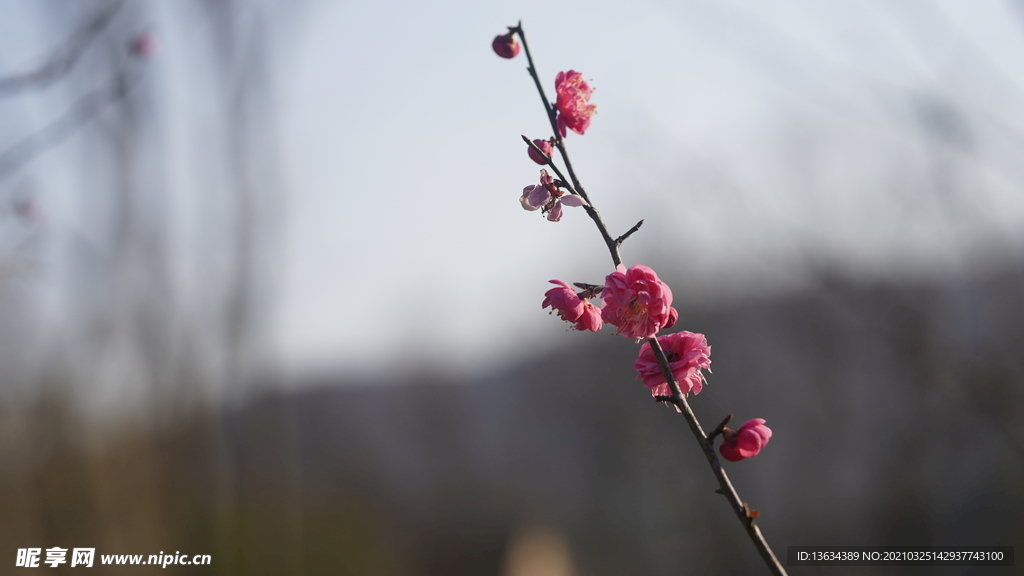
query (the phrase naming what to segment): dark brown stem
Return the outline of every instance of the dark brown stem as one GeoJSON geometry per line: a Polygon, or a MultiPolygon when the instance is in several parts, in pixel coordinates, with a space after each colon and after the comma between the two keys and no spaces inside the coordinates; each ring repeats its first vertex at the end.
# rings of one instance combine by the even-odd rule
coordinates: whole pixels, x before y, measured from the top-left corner
{"type": "Polygon", "coordinates": [[[728,414],[712,432],[708,436],[708,442],[713,442],[715,437],[723,433],[729,421],[733,418],[734,414],[728,414]]]}
{"type": "Polygon", "coordinates": [[[719,461],[715,451],[713,439],[707,436],[686,400],[673,375],[665,354],[656,338],[651,338],[647,340],[651,346],[672,392],[671,402],[679,408],[703,452],[720,486],[717,492],[725,496],[761,556],[773,574],[780,576],[788,574],[776,557],[754,521],[756,514],[752,514],[749,508],[740,498],[719,461]]]}
{"type": "Polygon", "coordinates": [[[619,246],[629,237],[638,230],[643,224],[645,220],[642,219],[628,231],[615,240],[615,245],[619,246]]]}
{"type": "MultiPolygon", "coordinates": [[[[573,187],[572,191],[586,201],[584,208],[596,225],[610,252],[613,262],[616,267],[622,263],[619,251],[619,246],[611,236],[599,213],[580,183],[571,163],[563,141],[559,134],[557,127],[557,109],[550,104],[542,85],[531,55],[521,22],[511,30],[518,34],[528,61],[528,72],[533,79],[543,104],[552,129],[555,146],[559,151],[568,172],[573,187]]],[[[549,165],[555,167],[549,157],[549,165]]],[[[532,147],[532,142],[525,138],[532,147]]]]}
{"type": "Polygon", "coordinates": [[[521,137],[533,151],[537,152],[542,158],[546,160],[547,164],[555,173],[559,180],[561,180],[565,188],[569,190],[570,193],[582,196],[576,191],[575,187],[569,184],[569,182],[550,156],[546,155],[540,148],[525,135],[521,135],[521,137]]]}

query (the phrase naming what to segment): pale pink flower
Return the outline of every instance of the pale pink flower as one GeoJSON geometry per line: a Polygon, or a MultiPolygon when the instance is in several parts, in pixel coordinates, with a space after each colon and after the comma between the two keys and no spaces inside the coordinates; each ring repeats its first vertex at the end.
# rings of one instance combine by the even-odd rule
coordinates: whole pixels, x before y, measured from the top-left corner
{"type": "Polygon", "coordinates": [[[668,285],[661,281],[652,269],[643,265],[636,265],[626,269],[620,264],[615,272],[606,277],[604,289],[601,294],[604,301],[602,316],[604,321],[618,327],[618,333],[628,338],[644,339],[654,337],[660,329],[671,327],[677,320],[678,314],[672,306],[672,293],[668,285]]]}
{"type": "MultiPolygon", "coordinates": [[[[702,389],[705,379],[701,370],[706,369],[710,371],[710,359],[711,347],[707,344],[706,337],[702,334],[683,331],[658,337],[658,341],[664,352],[674,378],[683,394],[691,393],[698,394],[702,389]]],[[[637,379],[642,381],[651,391],[653,396],[672,396],[672,391],[664,376],[662,369],[649,342],[645,342],[641,348],[639,355],[633,366],[638,373],[637,379]]]]}
{"type": "Polygon", "coordinates": [[[556,106],[558,113],[556,124],[560,136],[564,138],[567,134],[566,127],[582,135],[589,126],[596,107],[588,102],[593,90],[582,78],[582,74],[573,70],[567,72],[559,72],[556,77],[555,86],[557,95],[556,106]]]}
{"type": "Polygon", "coordinates": [[[549,221],[558,222],[562,217],[562,204],[570,206],[582,206],[586,204],[580,196],[565,193],[555,185],[554,181],[547,171],[542,169],[540,183],[539,185],[531,185],[524,188],[520,201],[523,208],[527,210],[532,211],[542,208],[542,213],[546,214],[549,221]]]}
{"type": "Polygon", "coordinates": [[[129,42],[129,51],[134,55],[143,58],[150,58],[156,55],[160,47],[159,38],[153,33],[149,31],[145,31],[136,34],[129,42]]]}
{"type": "MultiPolygon", "coordinates": [[[[533,142],[543,153],[549,157],[552,157],[553,149],[551,144],[549,141],[538,139],[533,140],[533,142]]],[[[547,161],[531,147],[528,147],[528,154],[531,159],[538,164],[546,165],[547,161]]]]}
{"type": "Polygon", "coordinates": [[[725,459],[733,462],[756,456],[768,442],[772,435],[772,431],[765,425],[766,419],[756,418],[747,421],[737,431],[733,432],[726,427],[723,431],[723,442],[719,447],[720,452],[725,459]]]}
{"type": "Polygon", "coordinates": [[[510,59],[515,57],[520,52],[520,45],[513,32],[507,34],[499,35],[492,41],[492,48],[496,54],[503,58],[510,59]]]}
{"type": "Polygon", "coordinates": [[[586,330],[597,332],[603,326],[600,316],[600,310],[587,300],[579,296],[568,283],[560,280],[550,280],[549,282],[558,286],[549,290],[545,294],[545,298],[542,304],[542,308],[551,307],[562,319],[574,324],[574,328],[581,331],[586,330]]]}

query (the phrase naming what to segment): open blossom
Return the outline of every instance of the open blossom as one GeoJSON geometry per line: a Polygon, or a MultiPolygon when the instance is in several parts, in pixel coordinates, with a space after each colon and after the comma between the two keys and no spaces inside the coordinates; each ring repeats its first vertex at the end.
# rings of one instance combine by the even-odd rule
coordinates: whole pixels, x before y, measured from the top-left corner
{"type": "MultiPolygon", "coordinates": [[[[543,153],[549,157],[551,157],[553,150],[551,143],[549,141],[538,139],[533,140],[533,142],[543,153]]],[[[542,165],[546,165],[547,161],[531,147],[528,147],[528,154],[531,159],[538,164],[542,165]]]]}
{"type": "Polygon", "coordinates": [[[719,448],[720,452],[725,459],[733,462],[756,456],[768,442],[772,435],[772,431],[765,425],[766,419],[756,418],[747,421],[735,432],[725,428],[723,432],[724,441],[719,448]]]}
{"type": "MultiPolygon", "coordinates": [[[[683,331],[658,337],[658,341],[664,352],[674,378],[683,394],[700,392],[705,382],[702,369],[710,369],[710,358],[711,348],[703,334],[683,331]]],[[[639,355],[633,366],[638,373],[637,379],[642,381],[651,391],[653,396],[672,396],[672,391],[664,376],[662,369],[649,342],[645,342],[641,348],[639,355]]]]}
{"type": "Polygon", "coordinates": [[[582,135],[589,126],[597,105],[590,104],[589,100],[593,90],[582,78],[582,74],[573,70],[565,72],[559,72],[556,77],[555,86],[557,95],[556,106],[558,113],[556,124],[560,136],[565,137],[567,133],[566,127],[582,135]]]}
{"type": "Polygon", "coordinates": [[[496,54],[503,58],[510,59],[515,57],[520,52],[520,45],[513,32],[507,34],[499,35],[492,41],[492,48],[496,54]]]}
{"type": "Polygon", "coordinates": [[[602,294],[604,305],[602,316],[604,321],[617,327],[618,333],[628,338],[645,339],[654,337],[659,330],[674,325],[678,317],[678,313],[671,305],[673,297],[669,286],[660,280],[652,269],[643,265],[634,265],[627,270],[620,264],[615,272],[607,276],[602,294]]]}
{"type": "Polygon", "coordinates": [[[550,280],[550,283],[556,284],[557,288],[552,288],[545,293],[545,298],[542,304],[542,308],[551,307],[553,312],[557,312],[558,316],[567,321],[574,324],[575,329],[580,330],[598,331],[603,325],[600,314],[600,309],[596,307],[585,298],[581,298],[566,282],[559,280],[550,280]]]}
{"type": "Polygon", "coordinates": [[[540,185],[531,185],[524,188],[520,201],[523,208],[529,211],[533,211],[542,208],[542,213],[546,214],[549,221],[558,222],[562,216],[562,204],[570,206],[582,206],[586,204],[581,197],[571,194],[566,194],[555,185],[553,179],[546,170],[541,169],[540,185]]]}

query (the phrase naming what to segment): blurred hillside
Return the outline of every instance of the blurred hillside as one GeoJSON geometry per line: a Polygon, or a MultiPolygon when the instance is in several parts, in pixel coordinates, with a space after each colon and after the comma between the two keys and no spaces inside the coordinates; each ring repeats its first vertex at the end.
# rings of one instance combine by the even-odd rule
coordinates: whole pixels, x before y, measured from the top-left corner
{"type": "MultiPolygon", "coordinates": [[[[67,406],[52,398],[38,403],[30,413],[2,413],[0,441],[7,456],[0,471],[0,492],[19,496],[0,509],[0,540],[12,547],[94,545],[106,552],[143,553],[171,550],[213,554],[213,567],[204,571],[173,567],[178,574],[373,574],[517,576],[518,565],[542,575],[544,558],[560,567],[550,574],[761,574],[765,571],[721,497],[681,417],[651,400],[630,369],[637,347],[606,332],[597,335],[565,334],[567,347],[469,383],[432,379],[340,388],[334,380],[300,393],[267,395],[242,407],[182,416],[162,427],[130,426],[99,442],[87,443],[67,406]]],[[[764,416],[775,434],[761,456],[726,467],[742,496],[763,514],[759,522],[778,554],[788,545],[933,544],[1024,545],[1024,298],[1024,267],[1014,265],[943,283],[862,283],[835,275],[823,276],[815,289],[714,310],[681,309],[681,327],[706,333],[713,347],[711,385],[691,402],[706,425],[714,425],[728,409],[739,421],[764,416]]],[[[1013,569],[901,569],[872,574],[1011,574],[1013,569]]],[[[792,569],[791,574],[855,574],[864,568],[827,569],[792,569]]]]}

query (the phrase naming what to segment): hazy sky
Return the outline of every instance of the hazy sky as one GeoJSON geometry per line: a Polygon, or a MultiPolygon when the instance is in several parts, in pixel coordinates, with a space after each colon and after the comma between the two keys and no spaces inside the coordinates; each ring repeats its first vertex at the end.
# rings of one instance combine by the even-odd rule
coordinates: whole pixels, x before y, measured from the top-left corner
{"type": "Polygon", "coordinates": [[[550,133],[522,55],[508,62],[495,56],[488,45],[495,35],[522,18],[546,90],[559,70],[577,69],[592,81],[598,112],[585,136],[569,133],[568,146],[582,181],[615,234],[645,217],[646,227],[624,248],[627,265],[648,253],[651,267],[708,278],[704,284],[755,279],[777,284],[800,267],[796,253],[875,273],[956,269],[978,249],[1020,245],[1024,220],[1022,150],[1024,146],[1024,18],[1010,2],[729,2],[707,1],[633,3],[547,2],[425,4],[404,2],[314,4],[281,69],[283,142],[288,190],[287,236],[277,337],[288,368],[373,370],[394,358],[460,369],[565,342],[564,326],[538,308],[549,279],[601,281],[611,264],[594,226],[581,210],[570,209],[557,225],[519,208],[521,187],[536,182],[539,168],[527,159],[519,134],[545,138],[550,133]]]}
{"type": "MultiPolygon", "coordinates": [[[[490,48],[491,39],[522,18],[545,87],[552,97],[555,73],[575,68],[591,81],[598,112],[584,137],[571,132],[566,141],[578,174],[615,235],[644,218],[647,224],[623,247],[626,264],[645,263],[672,280],[677,298],[731,295],[798,284],[809,268],[831,264],[863,276],[948,274],[980,260],[978,254],[1022,254],[1024,228],[1024,9],[1009,2],[731,2],[720,0],[621,3],[523,2],[510,3],[310,2],[298,6],[266,0],[238,6],[239,35],[221,35],[205,4],[154,0],[123,11],[116,35],[147,27],[159,34],[161,47],[132,96],[139,145],[133,165],[145,173],[133,193],[142,235],[148,226],[170,228],[176,305],[217,332],[224,305],[211,296],[225,293],[231,255],[206,243],[231,241],[233,181],[223,144],[232,125],[215,56],[220,41],[242,42],[266,28],[273,73],[272,142],[283,168],[279,214],[271,215],[266,233],[283,244],[263,256],[270,277],[272,353],[289,374],[333,370],[370,373],[392,368],[469,371],[593,336],[564,333],[566,325],[539,309],[548,279],[600,282],[612,266],[594,225],[581,210],[569,208],[559,224],[520,209],[521,188],[538,181],[539,167],[527,158],[520,134],[542,139],[550,133],[523,56],[502,60],[490,48]]],[[[72,304],[120,297],[78,282],[103,277],[117,175],[105,172],[91,149],[108,135],[101,119],[33,162],[22,177],[4,182],[4,195],[37,194],[47,205],[51,252],[65,255],[41,263],[47,274],[4,283],[7,315],[40,309],[9,325],[13,341],[31,341],[36,326],[47,323],[58,338],[70,333],[72,304]]],[[[0,69],[19,72],[37,66],[98,3],[65,12],[34,0],[0,0],[0,69]]],[[[44,125],[100,80],[88,76],[126,46],[112,31],[71,74],[76,79],[0,101],[4,147],[44,125]]],[[[17,252],[23,229],[6,226],[0,248],[17,252]]]]}

